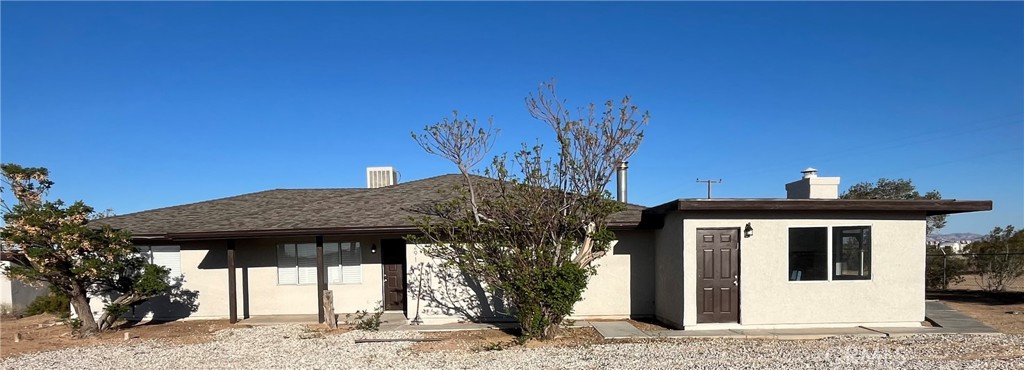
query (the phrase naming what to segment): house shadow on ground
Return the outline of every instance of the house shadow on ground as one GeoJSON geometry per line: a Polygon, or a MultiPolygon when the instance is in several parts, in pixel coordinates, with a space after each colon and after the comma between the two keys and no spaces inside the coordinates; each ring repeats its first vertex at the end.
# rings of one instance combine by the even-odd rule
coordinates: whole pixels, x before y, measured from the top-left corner
{"type": "Polygon", "coordinates": [[[926,299],[935,299],[943,301],[971,303],[976,303],[990,305],[1001,305],[1024,304],[1024,292],[989,292],[977,290],[930,290],[926,292],[926,299]]]}

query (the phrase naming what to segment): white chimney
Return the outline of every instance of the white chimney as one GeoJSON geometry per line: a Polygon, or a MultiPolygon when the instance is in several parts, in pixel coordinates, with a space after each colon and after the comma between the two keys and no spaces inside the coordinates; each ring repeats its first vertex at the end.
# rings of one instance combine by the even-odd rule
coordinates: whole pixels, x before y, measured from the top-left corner
{"type": "Polygon", "coordinates": [[[367,188],[377,188],[394,185],[398,184],[398,174],[393,167],[387,166],[389,167],[367,167],[366,174],[367,172],[367,188]]]}
{"type": "Polygon", "coordinates": [[[617,167],[617,201],[622,202],[627,202],[627,179],[628,161],[621,161],[617,167]]]}
{"type": "Polygon", "coordinates": [[[802,179],[786,184],[787,199],[839,199],[839,189],[840,177],[818,177],[816,169],[810,167],[801,171],[802,179]]]}

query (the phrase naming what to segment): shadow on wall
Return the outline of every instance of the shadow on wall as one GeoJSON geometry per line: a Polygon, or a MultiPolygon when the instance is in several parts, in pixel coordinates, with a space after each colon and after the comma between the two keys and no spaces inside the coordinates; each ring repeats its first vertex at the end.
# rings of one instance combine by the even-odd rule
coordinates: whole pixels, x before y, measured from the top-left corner
{"type": "MultiPolygon", "coordinates": [[[[273,267],[277,268],[276,244],[272,243],[267,245],[251,245],[240,248],[236,247],[236,278],[241,287],[237,292],[241,311],[240,318],[247,319],[251,317],[250,306],[250,295],[249,268],[273,267]]],[[[227,285],[227,245],[219,242],[189,247],[208,250],[196,268],[203,270],[218,270],[223,271],[224,280],[223,284],[227,285]]],[[[294,240],[284,240],[281,242],[292,243],[297,242],[294,240]]],[[[239,246],[245,246],[242,242],[239,246]]]]}
{"type": "MultiPolygon", "coordinates": [[[[632,233],[620,233],[616,235],[620,238],[612,250],[612,255],[629,255],[629,260],[630,308],[630,318],[639,318],[654,317],[654,267],[653,234],[632,232],[632,233]]],[[[595,263],[600,264],[602,259],[598,259],[595,263]]]]}
{"type": "Polygon", "coordinates": [[[139,305],[136,306],[126,314],[126,319],[131,323],[140,321],[146,317],[151,315],[153,320],[162,322],[173,321],[186,318],[198,310],[199,305],[198,302],[199,292],[183,288],[185,280],[183,275],[173,279],[166,294],[152,298],[139,305]]]}
{"type": "Polygon", "coordinates": [[[427,264],[421,263],[410,269],[411,274],[409,292],[420,300],[419,313],[415,312],[416,307],[410,306],[410,315],[442,315],[463,317],[470,321],[477,322],[501,322],[514,321],[515,319],[509,311],[500,292],[489,294],[485,286],[455,267],[449,267],[436,264],[427,264]]]}

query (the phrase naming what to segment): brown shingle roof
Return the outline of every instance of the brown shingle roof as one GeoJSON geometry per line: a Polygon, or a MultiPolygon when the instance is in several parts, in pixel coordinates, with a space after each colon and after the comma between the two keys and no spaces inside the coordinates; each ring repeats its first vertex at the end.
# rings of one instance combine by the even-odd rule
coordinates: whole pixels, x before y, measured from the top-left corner
{"type": "MultiPolygon", "coordinates": [[[[93,222],[127,230],[138,236],[197,238],[208,237],[227,237],[234,234],[261,235],[284,235],[311,232],[406,232],[415,230],[410,218],[421,215],[415,211],[444,198],[444,190],[462,185],[462,175],[444,175],[376,189],[343,188],[333,189],[277,189],[105,218],[93,222]]],[[[634,228],[640,221],[642,206],[627,204],[627,209],[612,216],[611,225],[634,228]]]]}

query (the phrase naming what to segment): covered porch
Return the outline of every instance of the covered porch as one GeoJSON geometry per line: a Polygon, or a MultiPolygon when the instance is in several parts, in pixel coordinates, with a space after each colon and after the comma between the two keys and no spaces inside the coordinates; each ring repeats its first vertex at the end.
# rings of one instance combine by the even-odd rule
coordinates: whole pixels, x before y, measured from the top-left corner
{"type": "MultiPolygon", "coordinates": [[[[258,325],[261,321],[326,322],[324,291],[331,291],[333,296],[331,303],[340,321],[345,321],[345,314],[382,308],[390,314],[405,317],[406,311],[407,266],[405,242],[398,235],[336,234],[332,235],[305,235],[251,238],[233,238],[182,243],[183,254],[193,248],[206,250],[205,256],[199,261],[197,275],[207,275],[213,270],[226,271],[226,278],[215,279],[226,283],[226,289],[217,287],[200,287],[214,295],[202,301],[208,304],[223,304],[230,322],[258,325]],[[223,302],[217,299],[216,290],[222,290],[223,302]]],[[[202,276],[197,276],[196,282],[205,281],[202,276]]]]}

